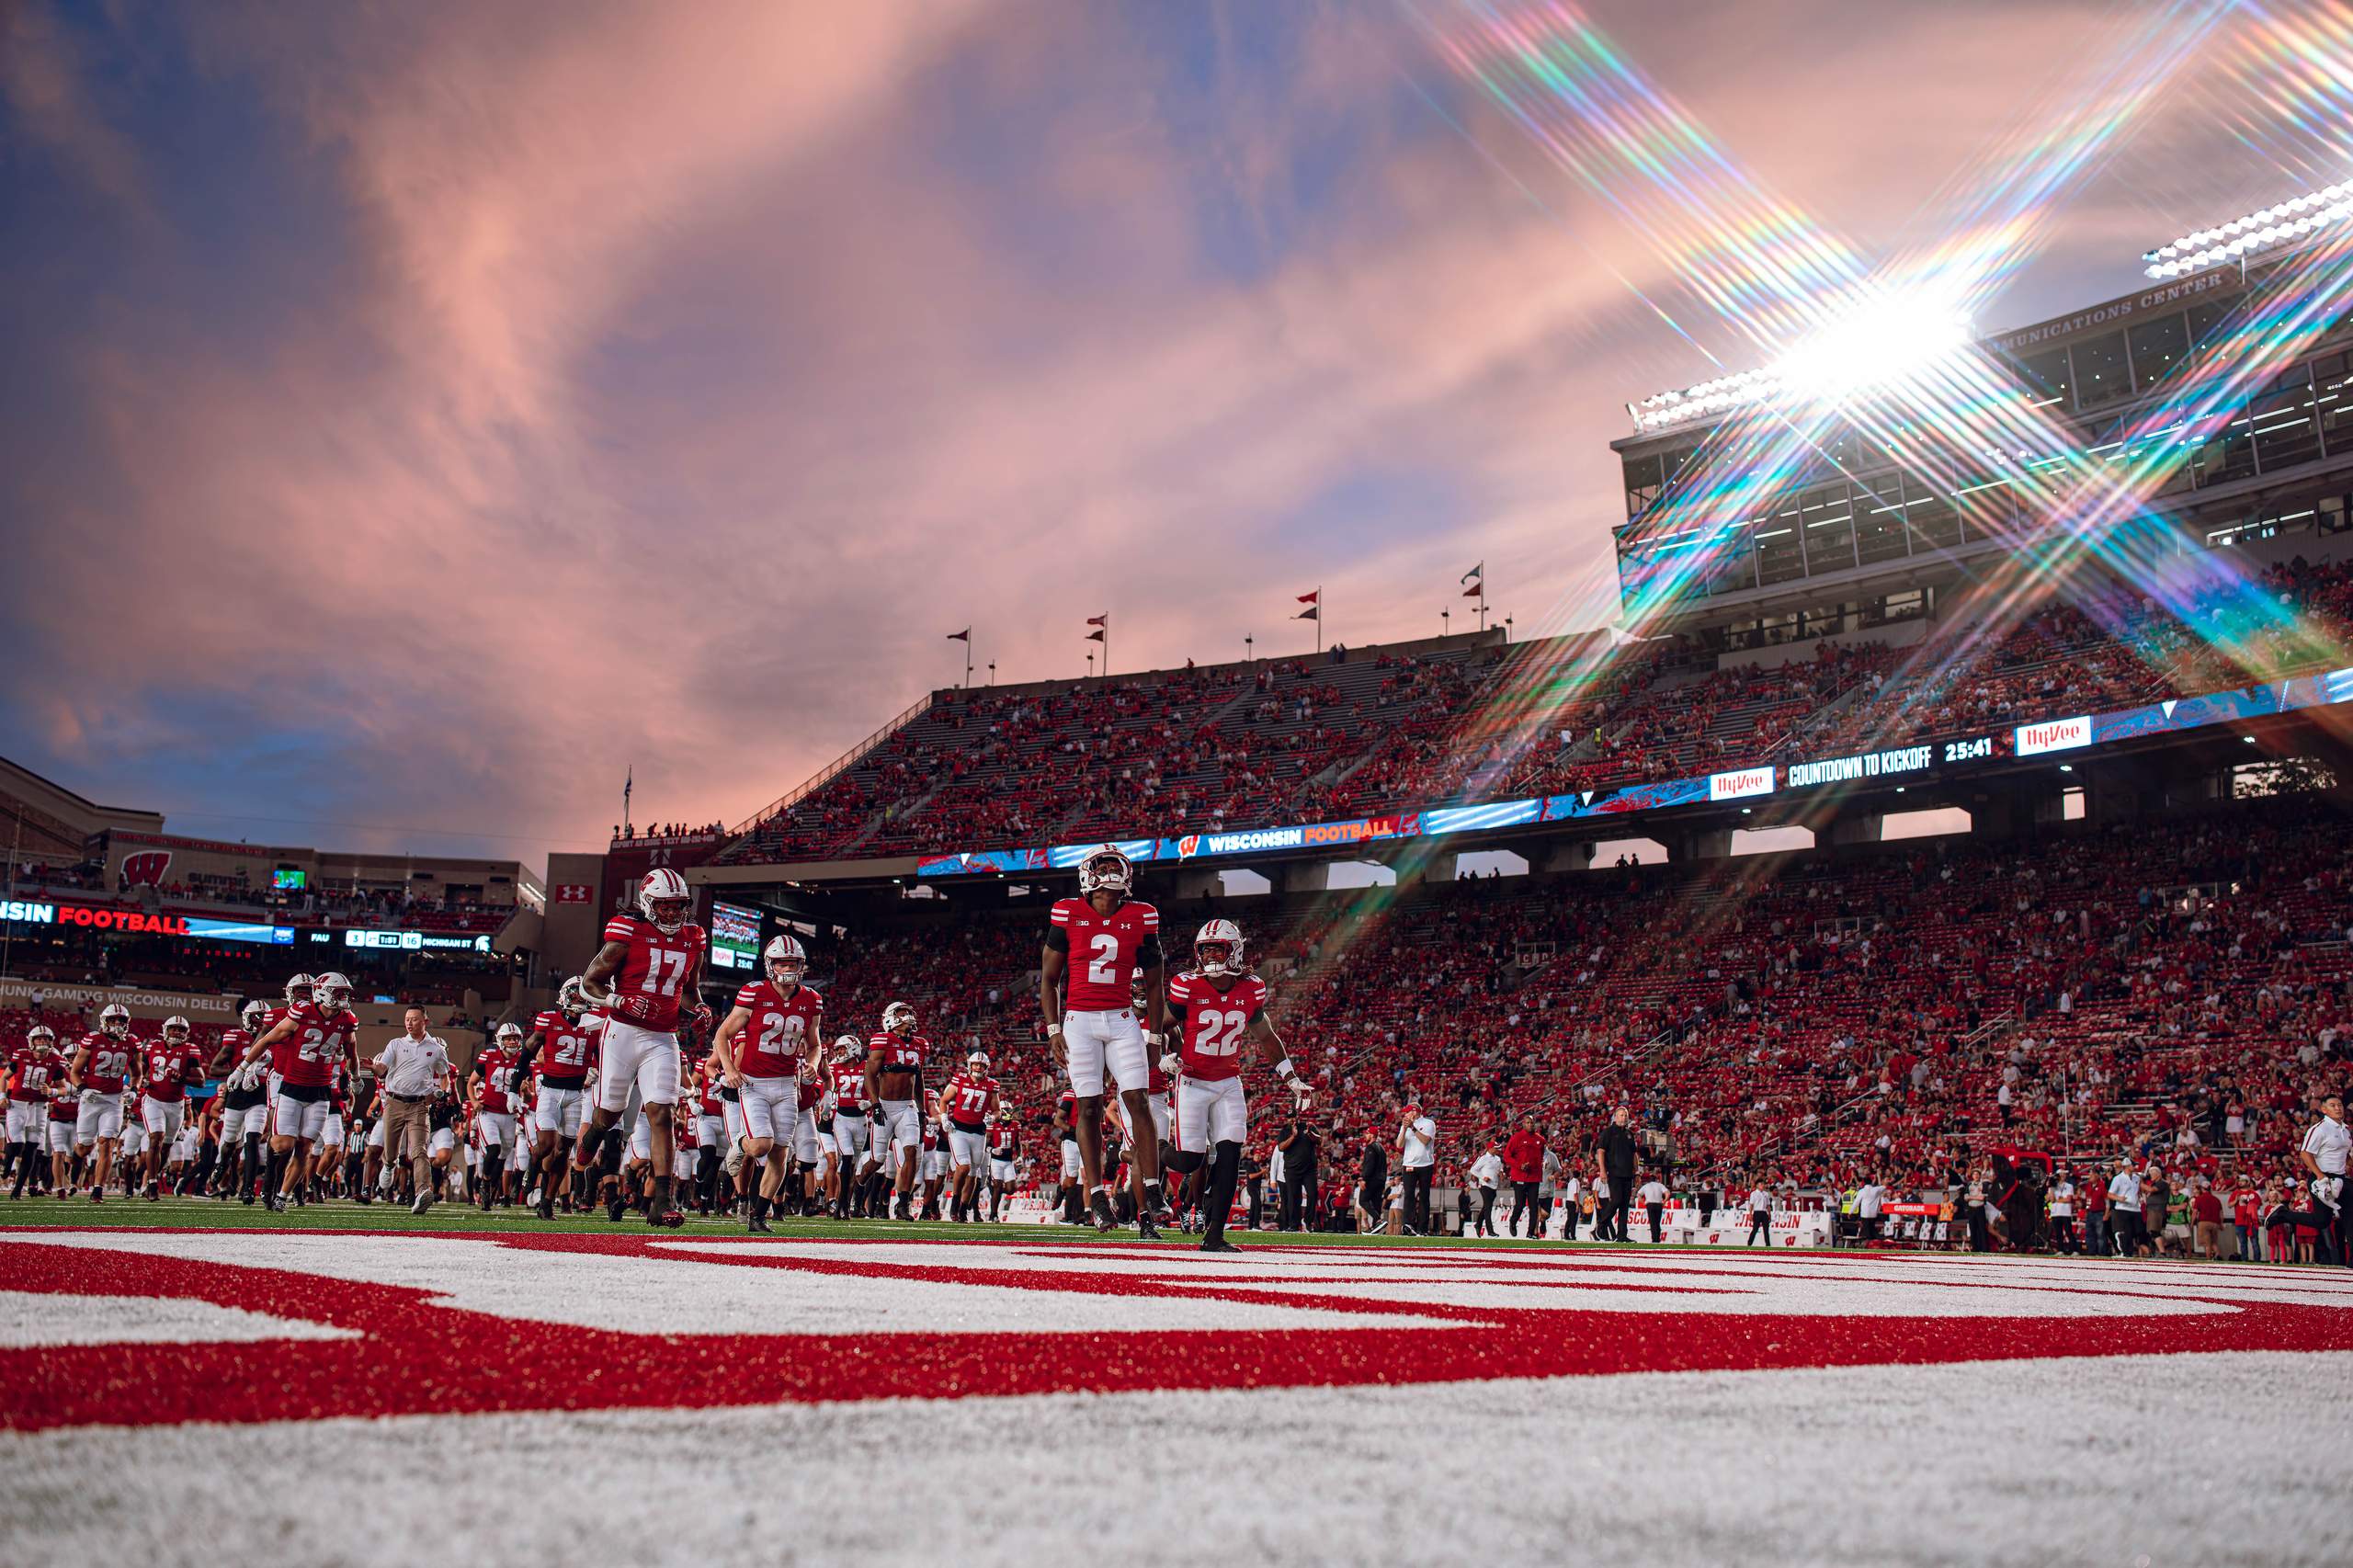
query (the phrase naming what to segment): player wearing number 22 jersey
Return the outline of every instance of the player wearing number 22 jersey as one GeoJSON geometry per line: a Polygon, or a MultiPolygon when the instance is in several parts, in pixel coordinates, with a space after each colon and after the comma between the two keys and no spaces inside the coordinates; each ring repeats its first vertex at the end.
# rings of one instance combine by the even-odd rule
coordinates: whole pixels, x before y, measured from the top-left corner
{"type": "Polygon", "coordinates": [[[574,1154],[574,1166],[584,1171],[594,1163],[598,1143],[632,1100],[645,1108],[653,1182],[648,1224],[673,1229],[685,1221],[673,1202],[671,1115],[680,1090],[680,1056],[676,1033],[683,1013],[698,1023],[709,1017],[697,991],[706,938],[702,928],[687,921],[692,896],[682,876],[666,867],[649,871],[639,885],[637,912],[616,915],[606,926],[604,944],[581,975],[582,996],[608,1017],[601,1038],[595,1109],[583,1127],[574,1154]]]}
{"type": "Polygon", "coordinates": [[[1167,1006],[1179,1033],[1176,1146],[1170,1156],[1172,1166],[1191,1173],[1212,1155],[1204,1210],[1207,1225],[1203,1251],[1233,1250],[1222,1236],[1232,1202],[1248,1120],[1239,1058],[1246,1037],[1304,1104],[1306,1094],[1267,1015],[1267,984],[1244,963],[1244,937],[1233,921],[1214,918],[1201,927],[1195,943],[1196,968],[1176,977],[1168,986],[1167,1006]]]}

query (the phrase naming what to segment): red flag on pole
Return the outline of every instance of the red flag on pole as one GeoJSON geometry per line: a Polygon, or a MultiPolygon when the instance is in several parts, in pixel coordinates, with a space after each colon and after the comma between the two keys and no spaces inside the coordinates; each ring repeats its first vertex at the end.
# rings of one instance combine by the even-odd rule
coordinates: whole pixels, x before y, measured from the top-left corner
{"type": "Polygon", "coordinates": [[[1108,611],[1105,614],[1087,619],[1086,625],[1097,628],[1108,628],[1108,611]]]}
{"type": "Polygon", "coordinates": [[[1297,602],[1312,605],[1320,605],[1320,588],[1306,594],[1297,596],[1297,602]]]}

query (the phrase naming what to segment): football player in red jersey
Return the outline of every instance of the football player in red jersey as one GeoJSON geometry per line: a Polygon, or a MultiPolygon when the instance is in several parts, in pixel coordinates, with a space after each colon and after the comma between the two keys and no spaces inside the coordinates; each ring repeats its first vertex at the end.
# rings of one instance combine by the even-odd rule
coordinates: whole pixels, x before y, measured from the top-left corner
{"type": "Polygon", "coordinates": [[[268,1115],[267,1094],[260,1066],[244,1067],[244,1060],[255,1040],[274,1021],[268,1005],[257,999],[245,1002],[240,1013],[240,1027],[223,1029],[220,1046],[207,1070],[210,1075],[221,1078],[219,1136],[220,1157],[213,1185],[217,1194],[239,1193],[247,1206],[254,1202],[256,1182],[265,1160],[263,1144],[268,1115]]]}
{"type": "Polygon", "coordinates": [[[186,1107],[185,1093],[189,1085],[202,1081],[204,1053],[192,1041],[192,1026],[187,1017],[176,1015],[164,1021],[161,1040],[144,1051],[140,1115],[149,1138],[143,1170],[146,1196],[152,1202],[160,1199],[163,1172],[180,1131],[186,1107]]]}
{"type": "Polygon", "coordinates": [[[520,1067],[526,1037],[520,1026],[509,1021],[497,1028],[492,1046],[476,1056],[469,1075],[466,1096],[473,1110],[481,1161],[474,1201],[485,1211],[509,1202],[506,1180],[506,1165],[516,1143],[515,1097],[523,1081],[520,1067]]]}
{"type": "Polygon", "coordinates": [[[246,1064],[249,1068],[276,1048],[280,1081],[271,1123],[272,1135],[266,1202],[272,1210],[283,1213],[289,1195],[299,1204],[308,1200],[305,1184],[310,1149],[325,1130],[337,1070],[356,1075],[357,1017],[350,1011],[351,985],[342,974],[330,972],[318,975],[311,985],[311,999],[290,1006],[247,1051],[246,1064]]]}
{"type": "Polygon", "coordinates": [[[69,1080],[81,1097],[75,1130],[76,1151],[92,1157],[90,1200],[100,1203],[122,1127],[122,1097],[126,1079],[131,1075],[135,1051],[131,1034],[131,1015],[120,1004],[109,1004],[100,1011],[100,1028],[83,1037],[69,1070],[69,1080]]]}
{"type": "Polygon", "coordinates": [[[790,934],[779,934],[767,944],[763,955],[765,977],[744,984],[713,1039],[712,1054],[726,1085],[737,1090],[745,1130],[741,1147],[745,1162],[763,1161],[763,1169],[755,1189],[747,1165],[739,1167],[738,1179],[749,1199],[748,1231],[768,1234],[767,1217],[794,1167],[801,1084],[813,1078],[823,1021],[823,998],[801,983],[809,966],[801,944],[790,934]]]}
{"type": "Polygon", "coordinates": [[[1169,986],[1168,1005],[1181,1033],[1181,1050],[1168,1065],[1177,1069],[1176,1139],[1171,1165],[1188,1172],[1201,1167],[1205,1154],[1212,1154],[1205,1206],[1206,1233],[1201,1251],[1236,1251],[1222,1234],[1233,1199],[1248,1118],[1238,1058],[1245,1035],[1304,1107],[1310,1091],[1297,1074],[1267,1013],[1267,988],[1245,962],[1245,940],[1235,923],[1220,918],[1201,926],[1194,944],[1196,968],[1178,976],[1169,986]]]}
{"type": "MultiPolygon", "coordinates": [[[[1103,1178],[1101,1115],[1107,1068],[1114,1077],[1132,1126],[1151,1126],[1148,1090],[1151,1057],[1163,1045],[1165,971],[1155,908],[1131,898],[1134,869],[1125,855],[1108,846],[1090,853],[1079,865],[1080,897],[1061,899],[1052,907],[1041,961],[1040,999],[1048,1038],[1057,1060],[1064,1063],[1076,1101],[1076,1128],[1085,1183],[1096,1226],[1105,1233],[1119,1227],[1103,1178]],[[1139,1025],[1131,991],[1141,982],[1147,998],[1148,1018],[1139,1025]]],[[[1139,1233],[1146,1239],[1158,1239],[1154,1218],[1164,1208],[1156,1152],[1149,1140],[1136,1139],[1133,1153],[1142,1199],[1138,1208],[1139,1233]]]]}
{"type": "Polygon", "coordinates": [[[941,1093],[940,1108],[949,1153],[950,1218],[957,1222],[969,1222],[978,1212],[978,1197],[988,1160],[988,1125],[998,1101],[998,1085],[990,1073],[991,1063],[987,1054],[976,1051],[968,1055],[962,1070],[949,1081],[941,1093]]]}
{"type": "Polygon", "coordinates": [[[990,1220],[996,1221],[1003,1220],[1005,1204],[1016,1181],[1018,1138],[1011,1107],[1000,1101],[988,1137],[990,1163],[989,1166],[990,1220]]]}
{"type": "Polygon", "coordinates": [[[834,1153],[827,1193],[835,1219],[847,1220],[856,1188],[865,1172],[869,1144],[868,1103],[865,1098],[864,1051],[856,1035],[845,1034],[836,1038],[829,1074],[834,1101],[832,1136],[834,1153]]]}
{"type": "Polygon", "coordinates": [[[6,1138],[18,1165],[11,1198],[21,1199],[36,1159],[48,1163],[50,1153],[46,1130],[52,1088],[65,1082],[70,1065],[58,1049],[55,1032],[50,1026],[37,1023],[28,1030],[24,1043],[9,1055],[5,1064],[11,1077],[6,1118],[6,1138]]]}
{"type": "Polygon", "coordinates": [[[702,929],[688,921],[692,897],[683,877],[670,868],[656,868],[642,878],[638,893],[638,914],[618,914],[606,925],[604,944],[580,976],[584,999],[608,1017],[600,1043],[596,1103],[574,1151],[574,1165],[579,1173],[592,1167],[606,1133],[631,1105],[642,1105],[647,1117],[652,1184],[646,1223],[656,1228],[677,1228],[686,1218],[673,1201],[673,1114],[680,1091],[680,1054],[676,1034],[682,1010],[705,1014],[697,989],[706,942],[702,929]]]}
{"type": "Polygon", "coordinates": [[[568,1152],[581,1131],[588,1074],[598,1054],[605,1017],[588,1007],[576,977],[559,986],[557,1007],[539,1014],[516,1063],[519,1074],[538,1071],[533,1121],[540,1199],[536,1211],[541,1219],[552,1219],[560,1185],[572,1181],[569,1160],[555,1157],[558,1138],[568,1152]]]}
{"type": "Polygon", "coordinates": [[[916,1034],[916,1015],[911,1005],[902,1001],[889,1004],[882,1014],[881,1029],[870,1039],[863,1076],[863,1095],[877,1110],[872,1134],[875,1150],[891,1172],[894,1219],[912,1220],[912,1202],[925,1126],[918,1106],[921,1091],[921,1074],[928,1042],[916,1034]]]}

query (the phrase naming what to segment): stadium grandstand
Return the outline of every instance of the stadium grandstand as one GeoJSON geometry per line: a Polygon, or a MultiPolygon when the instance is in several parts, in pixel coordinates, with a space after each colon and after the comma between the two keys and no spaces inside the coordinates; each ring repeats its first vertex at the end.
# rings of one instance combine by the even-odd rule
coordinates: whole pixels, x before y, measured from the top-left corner
{"type": "Polygon", "coordinates": [[[2048,455],[1961,473],[1857,419],[1834,425],[1769,487],[1725,501],[1709,466],[1756,417],[1754,403],[1676,393],[1633,406],[1618,547],[1625,626],[1511,642],[1499,630],[1293,657],[931,693],[847,755],[732,829],[615,841],[595,899],[611,908],[654,859],[682,868],[748,957],[767,932],[801,933],[833,1005],[861,1019],[904,996],[955,1041],[990,1051],[1034,1131],[1047,1134],[1057,1082],[1034,1019],[1036,947],[1048,906],[1093,847],[1120,846],[1174,931],[1223,915],[1248,932],[1287,1037],[1322,1086],[1331,1147],[1385,1141],[1410,1103],[1443,1107],[1445,1187],[1524,1116],[1586,1164],[1608,1107],[1631,1105],[1663,1176],[1703,1190],[1773,1175],[1833,1189],[1863,1175],[1939,1192],[1995,1151],[2028,1146],[2096,1165],[2154,1148],[2212,1176],[2218,1156],[2277,1175],[2321,1061],[2339,1057],[2347,990],[2345,667],[2353,606],[2353,384],[2341,318],[2183,435],[2183,382],[2222,383],[2284,278],[2278,262],[2214,267],[1979,343],[1975,351],[2052,435],[2048,455]],[[2172,429],[2177,455],[2112,548],[2070,550],[2064,486],[2172,429]]]}

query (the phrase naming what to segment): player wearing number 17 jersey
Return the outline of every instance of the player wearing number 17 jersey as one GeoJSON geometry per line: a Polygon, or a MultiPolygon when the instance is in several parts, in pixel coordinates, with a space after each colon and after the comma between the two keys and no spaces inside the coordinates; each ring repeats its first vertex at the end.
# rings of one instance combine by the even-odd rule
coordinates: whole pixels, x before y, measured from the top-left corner
{"type": "Polygon", "coordinates": [[[1181,1045],[1176,1056],[1176,1133],[1171,1165],[1188,1172],[1201,1167],[1205,1155],[1212,1155],[1205,1203],[1206,1233],[1202,1251],[1238,1251],[1222,1237],[1235,1188],[1248,1117],[1241,1075],[1241,1047],[1246,1036],[1303,1105],[1308,1096],[1267,1015],[1267,990],[1264,981],[1246,968],[1243,936],[1233,921],[1215,918],[1201,926],[1194,943],[1196,968],[1179,975],[1168,984],[1168,1009],[1180,1032],[1181,1045]]]}
{"type": "MultiPolygon", "coordinates": [[[[1101,1114],[1107,1068],[1115,1079],[1131,1126],[1151,1127],[1149,1087],[1151,1054],[1162,1046],[1164,972],[1156,908],[1131,898],[1134,869],[1125,855],[1107,846],[1089,854],[1079,865],[1080,897],[1061,899],[1052,907],[1040,968],[1040,999],[1049,1042],[1066,1068],[1076,1105],[1076,1131],[1085,1184],[1097,1227],[1105,1233],[1117,1228],[1103,1175],[1101,1114]],[[1148,1018],[1139,1021],[1131,993],[1142,983],[1148,1018]]],[[[1146,1239],[1157,1239],[1152,1217],[1162,1209],[1157,1152],[1147,1140],[1136,1139],[1133,1155],[1144,1195],[1139,1209],[1139,1233],[1146,1239]]]]}
{"type": "Polygon", "coordinates": [[[688,921],[692,896],[682,876],[669,868],[656,868],[642,879],[636,913],[617,914],[607,925],[604,944],[581,975],[583,999],[608,1017],[600,1045],[596,1104],[574,1149],[574,1166],[584,1173],[593,1163],[601,1140],[634,1097],[643,1106],[648,1129],[652,1189],[646,1221],[656,1228],[677,1228],[685,1220],[672,1199],[672,1114],[681,1088],[677,1030],[683,1011],[707,1017],[697,990],[706,941],[702,928],[688,921]]]}

